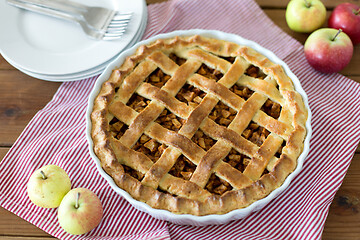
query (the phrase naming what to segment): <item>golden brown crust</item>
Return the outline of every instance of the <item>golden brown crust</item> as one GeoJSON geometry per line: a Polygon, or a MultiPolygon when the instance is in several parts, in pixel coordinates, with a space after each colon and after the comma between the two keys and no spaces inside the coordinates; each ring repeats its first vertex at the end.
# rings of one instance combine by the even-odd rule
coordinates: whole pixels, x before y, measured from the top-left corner
{"type": "MultiPolygon", "coordinates": [[[[175,213],[196,215],[223,214],[236,209],[243,208],[264,197],[282,184],[287,176],[296,168],[297,160],[303,149],[303,144],[306,133],[305,123],[307,119],[307,111],[300,94],[295,91],[293,84],[280,65],[272,63],[268,58],[248,47],[229,42],[197,36],[157,40],[147,46],[142,46],[117,69],[113,70],[110,78],[104,83],[94,103],[92,115],[92,135],[95,153],[99,159],[103,168],[114,180],[119,187],[130,193],[133,198],[146,203],[154,208],[164,209],[175,213]],[[132,149],[143,134],[156,140],[158,144],[165,144],[167,147],[155,162],[144,154],[132,149]],[[178,100],[175,96],[186,83],[204,92],[205,96],[195,105],[187,104],[178,100]],[[220,102],[236,113],[228,126],[223,126],[208,116],[220,102]],[[169,130],[155,121],[165,108],[184,121],[178,131],[169,130]],[[197,167],[187,180],[174,176],[169,173],[181,156],[197,167]],[[265,140],[259,144],[253,142],[241,134],[253,123],[262,128],[265,140]],[[198,129],[216,141],[207,151],[191,140],[198,129]],[[161,88],[143,81],[158,68],[169,77],[161,88]],[[126,105],[130,99],[135,94],[150,100],[140,113],[126,105]],[[224,160],[232,151],[236,151],[241,158],[251,159],[241,172],[233,163],[224,160]],[[109,124],[114,117],[128,127],[121,137],[115,138],[111,133],[109,124]],[[268,99],[282,107],[280,114],[276,120],[261,109],[268,99]],[[213,69],[222,77],[218,81],[196,73],[203,64],[213,69]],[[249,98],[245,99],[229,88],[235,85],[244,86],[254,92],[249,98]],[[222,194],[212,193],[208,181],[212,178],[225,183],[220,190],[222,194]],[[253,64],[262,71],[264,79],[245,74],[246,69],[253,64]],[[168,57],[172,53],[186,60],[180,67],[168,57]],[[134,169],[142,178],[138,179],[127,173],[124,167],[134,169]],[[280,157],[275,155],[282,149],[280,157]],[[235,61],[229,62],[230,56],[235,61]]],[[[224,116],[231,115],[227,109],[223,111],[224,116]]],[[[184,172],[187,178],[190,173],[184,172]]],[[[175,119],[175,124],[181,124],[175,119]]]]}

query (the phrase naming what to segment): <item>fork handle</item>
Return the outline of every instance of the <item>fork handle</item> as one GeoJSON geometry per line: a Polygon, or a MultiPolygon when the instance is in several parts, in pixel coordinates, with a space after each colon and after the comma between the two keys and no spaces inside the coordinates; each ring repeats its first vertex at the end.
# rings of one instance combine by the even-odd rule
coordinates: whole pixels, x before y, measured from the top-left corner
{"type": "Polygon", "coordinates": [[[79,22],[76,20],[78,20],[76,16],[73,14],[59,10],[51,8],[48,8],[44,6],[34,4],[20,0],[7,0],[8,3],[14,6],[24,9],[40,13],[50,16],[55,17],[62,19],[68,20],[74,22],[79,22]]]}
{"type": "Polygon", "coordinates": [[[28,4],[35,5],[39,7],[55,10],[57,11],[61,11],[65,13],[70,14],[74,16],[79,17],[81,16],[84,10],[84,6],[70,1],[58,0],[17,0],[17,2],[23,2],[24,4],[28,4]]]}

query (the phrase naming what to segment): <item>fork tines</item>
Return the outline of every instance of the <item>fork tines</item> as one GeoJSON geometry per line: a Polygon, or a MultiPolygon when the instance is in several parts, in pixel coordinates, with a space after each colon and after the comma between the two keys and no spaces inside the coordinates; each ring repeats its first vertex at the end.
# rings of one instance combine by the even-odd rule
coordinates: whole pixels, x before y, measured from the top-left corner
{"type": "Polygon", "coordinates": [[[104,40],[114,39],[117,38],[121,37],[124,33],[125,32],[129,22],[131,20],[132,14],[133,13],[116,13],[109,24],[106,31],[104,35],[104,40]]]}

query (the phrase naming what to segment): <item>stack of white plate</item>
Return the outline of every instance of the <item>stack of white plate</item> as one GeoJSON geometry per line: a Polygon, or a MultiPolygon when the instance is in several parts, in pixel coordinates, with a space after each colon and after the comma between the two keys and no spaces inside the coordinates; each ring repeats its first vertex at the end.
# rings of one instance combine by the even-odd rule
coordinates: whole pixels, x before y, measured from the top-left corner
{"type": "Polygon", "coordinates": [[[131,20],[125,33],[120,39],[112,41],[99,41],[91,39],[87,36],[77,24],[73,23],[17,8],[9,5],[4,0],[0,2],[0,54],[13,66],[26,74],[39,79],[51,81],[75,81],[94,76],[99,74],[104,70],[106,66],[116,58],[119,53],[133,45],[141,39],[145,30],[147,21],[147,9],[145,0],[104,0],[100,1],[94,0],[75,0],[78,2],[91,6],[100,6],[126,13],[131,12],[133,13],[131,20]]]}

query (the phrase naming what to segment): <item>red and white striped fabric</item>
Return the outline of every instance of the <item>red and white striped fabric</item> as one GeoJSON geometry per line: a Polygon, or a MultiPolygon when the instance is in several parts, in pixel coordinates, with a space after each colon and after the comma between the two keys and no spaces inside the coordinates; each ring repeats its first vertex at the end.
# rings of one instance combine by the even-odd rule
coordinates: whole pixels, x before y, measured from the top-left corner
{"type": "Polygon", "coordinates": [[[206,29],[214,29],[237,34],[245,38],[252,40],[269,49],[286,62],[299,79],[308,95],[313,117],[313,137],[311,141],[311,150],[304,164],[303,170],[294,180],[288,189],[264,208],[243,219],[219,226],[196,227],[192,226],[180,226],[163,221],[157,220],[146,214],[136,210],[121,197],[114,192],[96,170],[95,164],[89,155],[85,134],[85,113],[87,105],[87,98],[97,77],[62,84],[52,100],[47,106],[36,114],[7,155],[0,163],[0,205],[56,237],[61,239],[240,239],[320,239],[329,206],[346,172],[360,138],[360,84],[338,74],[326,75],[314,71],[305,60],[301,44],[286,34],[272,22],[253,0],[230,1],[226,0],[174,0],[168,2],[150,5],[148,9],[149,21],[145,37],[174,30],[199,28],[206,29]],[[85,187],[94,191],[101,199],[104,209],[104,216],[100,225],[88,234],[77,236],[66,234],[58,224],[56,209],[45,209],[37,207],[31,203],[27,196],[26,185],[28,178],[35,169],[48,164],[55,164],[65,169],[72,181],[74,187],[85,187]]]}

